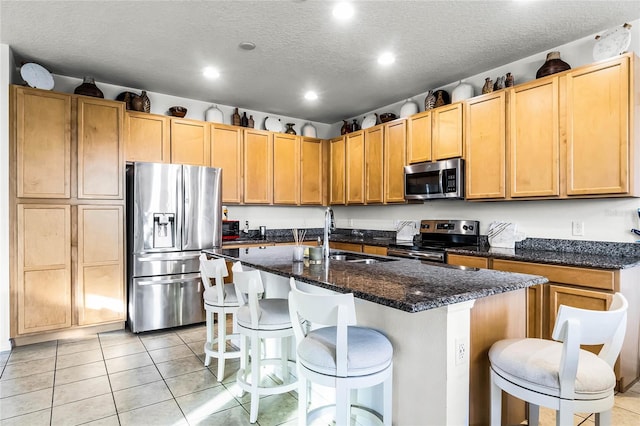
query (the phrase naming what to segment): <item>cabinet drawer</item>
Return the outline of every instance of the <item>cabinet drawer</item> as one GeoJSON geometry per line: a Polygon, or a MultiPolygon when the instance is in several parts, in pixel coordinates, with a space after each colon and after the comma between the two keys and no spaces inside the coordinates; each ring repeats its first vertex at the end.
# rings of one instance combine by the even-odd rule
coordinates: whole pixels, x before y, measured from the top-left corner
{"type": "Polygon", "coordinates": [[[453,265],[481,268],[489,268],[489,258],[462,255],[451,254],[447,254],[447,263],[453,265]]]}
{"type": "Polygon", "coordinates": [[[515,272],[546,276],[551,282],[568,284],[603,290],[614,291],[616,286],[615,271],[607,270],[602,270],[553,265],[537,264],[497,259],[493,259],[493,269],[511,272],[515,272]]]}
{"type": "Polygon", "coordinates": [[[349,243],[343,242],[336,242],[330,241],[329,244],[330,248],[334,249],[350,251],[358,252],[362,252],[362,244],[349,243]]]}

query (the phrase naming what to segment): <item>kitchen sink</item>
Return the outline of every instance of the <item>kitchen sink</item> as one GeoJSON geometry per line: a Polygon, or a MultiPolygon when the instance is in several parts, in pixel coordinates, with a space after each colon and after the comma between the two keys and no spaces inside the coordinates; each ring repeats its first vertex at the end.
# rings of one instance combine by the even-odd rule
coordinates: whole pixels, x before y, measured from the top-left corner
{"type": "Polygon", "coordinates": [[[330,260],[343,261],[354,263],[368,264],[372,264],[380,262],[384,262],[397,260],[397,259],[382,257],[373,257],[369,255],[365,254],[339,252],[331,251],[329,257],[330,260]]]}

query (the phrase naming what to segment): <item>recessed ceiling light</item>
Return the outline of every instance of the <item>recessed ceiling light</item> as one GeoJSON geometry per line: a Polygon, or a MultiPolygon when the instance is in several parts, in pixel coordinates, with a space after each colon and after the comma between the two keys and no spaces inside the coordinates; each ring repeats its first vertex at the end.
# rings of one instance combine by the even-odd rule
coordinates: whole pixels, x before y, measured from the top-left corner
{"type": "Polygon", "coordinates": [[[392,53],[388,52],[386,52],[381,54],[378,58],[378,63],[381,65],[389,65],[395,62],[395,57],[392,53]]]}
{"type": "Polygon", "coordinates": [[[217,78],[221,75],[220,74],[215,68],[210,67],[206,67],[203,71],[203,75],[208,78],[213,79],[217,78]]]}
{"type": "Polygon", "coordinates": [[[312,91],[307,91],[304,96],[306,100],[310,100],[310,101],[318,99],[318,96],[316,92],[312,91]]]}
{"type": "Polygon", "coordinates": [[[249,51],[254,49],[256,48],[256,44],[252,42],[245,41],[240,43],[239,46],[241,49],[249,51]]]}
{"type": "Polygon", "coordinates": [[[347,20],[351,18],[354,14],[354,10],[351,4],[347,2],[340,2],[334,6],[333,11],[333,15],[336,19],[343,20],[347,20]]]}

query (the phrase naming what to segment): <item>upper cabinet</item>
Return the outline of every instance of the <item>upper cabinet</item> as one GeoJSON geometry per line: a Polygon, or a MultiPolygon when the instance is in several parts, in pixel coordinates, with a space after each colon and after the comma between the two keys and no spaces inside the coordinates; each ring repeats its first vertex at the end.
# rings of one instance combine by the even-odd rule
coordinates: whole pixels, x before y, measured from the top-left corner
{"type": "Polygon", "coordinates": [[[365,165],[364,158],[364,131],[362,131],[346,134],[346,158],[345,162],[346,184],[346,204],[364,204],[364,169],[365,165]]]}
{"type": "Polygon", "coordinates": [[[365,150],[365,201],[367,204],[380,203],[384,203],[384,126],[380,125],[364,130],[365,150]]]}
{"type": "Polygon", "coordinates": [[[285,204],[296,205],[300,203],[300,140],[298,136],[284,133],[274,133],[273,138],[273,204],[285,204]]]}
{"type": "Polygon", "coordinates": [[[463,145],[464,141],[463,132],[463,106],[460,102],[440,107],[433,110],[432,137],[432,154],[433,160],[438,160],[459,157],[463,157],[463,145]]]}
{"type": "Polygon", "coordinates": [[[329,204],[345,204],[346,200],[345,195],[345,183],[346,135],[329,140],[330,171],[329,194],[329,204]]]}
{"type": "MultiPolygon", "coordinates": [[[[638,117],[633,121],[633,98],[630,94],[630,86],[634,72],[631,55],[626,55],[609,61],[571,71],[566,76],[566,119],[567,159],[566,173],[567,185],[567,195],[572,196],[595,194],[627,194],[638,189],[632,187],[631,173],[634,171],[630,160],[633,149],[633,137],[638,135],[638,117]]],[[[634,71],[638,73],[638,64],[634,71]]],[[[637,76],[635,83],[639,83],[637,76]]]]}
{"type": "Polygon", "coordinates": [[[517,86],[509,90],[510,102],[509,114],[511,131],[509,139],[510,197],[515,198],[524,197],[559,196],[559,77],[548,77],[525,84],[517,86]]]}
{"type": "Polygon", "coordinates": [[[132,162],[139,161],[165,163],[170,163],[170,117],[159,115],[140,112],[128,111],[125,114],[125,160],[132,162]]]}
{"type": "Polygon", "coordinates": [[[243,139],[242,128],[217,123],[212,125],[211,130],[211,153],[210,166],[222,169],[222,183],[223,187],[222,192],[222,202],[227,203],[242,203],[243,199],[242,190],[242,173],[243,139]]]}
{"type": "Polygon", "coordinates": [[[12,86],[12,94],[15,123],[13,128],[16,151],[16,197],[21,198],[70,198],[71,194],[70,162],[71,156],[71,112],[72,96],[43,90],[12,86]]]}
{"type": "Polygon", "coordinates": [[[466,162],[465,187],[467,199],[500,199],[505,197],[506,193],[505,187],[506,177],[505,171],[506,161],[506,91],[497,92],[475,97],[465,103],[466,162]]]}
{"type": "Polygon", "coordinates": [[[124,194],[124,158],[123,137],[124,103],[81,96],[77,98],[78,167],[78,199],[122,199],[124,194]]]}
{"type": "Polygon", "coordinates": [[[421,113],[410,116],[407,122],[408,131],[407,146],[407,161],[409,164],[428,161],[432,160],[432,110],[428,110],[421,113]]]}
{"type": "Polygon", "coordinates": [[[273,200],[273,137],[272,133],[265,131],[250,129],[244,129],[244,202],[248,204],[272,204],[273,200]]]}
{"type": "Polygon", "coordinates": [[[209,166],[210,152],[210,123],[195,120],[171,118],[171,163],[178,164],[184,164],[202,166],[209,166]]]}
{"type": "Polygon", "coordinates": [[[404,167],[406,164],[406,141],[407,137],[406,120],[396,120],[392,122],[385,124],[384,163],[384,203],[396,203],[405,202],[404,195],[404,167]]]}
{"type": "Polygon", "coordinates": [[[325,173],[323,173],[324,168],[323,141],[320,139],[305,137],[301,137],[300,144],[300,205],[321,205],[323,202],[323,189],[324,187],[323,180],[325,173]]]}

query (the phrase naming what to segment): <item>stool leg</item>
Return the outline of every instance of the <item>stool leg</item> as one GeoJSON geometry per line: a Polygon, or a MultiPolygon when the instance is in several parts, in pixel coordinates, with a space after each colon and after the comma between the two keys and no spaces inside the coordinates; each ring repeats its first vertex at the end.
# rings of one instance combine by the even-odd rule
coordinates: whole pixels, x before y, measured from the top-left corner
{"type": "Polygon", "coordinates": [[[251,398],[250,419],[250,423],[255,423],[257,419],[259,404],[259,396],[258,389],[260,382],[260,362],[261,358],[260,349],[260,342],[261,340],[255,332],[251,335],[251,346],[252,350],[251,363],[251,398]]]}
{"type": "Polygon", "coordinates": [[[528,403],[529,407],[529,412],[528,425],[531,426],[538,426],[539,424],[539,406],[531,403],[528,403]]]}
{"type": "Polygon", "coordinates": [[[217,369],[218,374],[217,378],[218,382],[222,382],[224,375],[225,363],[226,337],[226,314],[223,309],[222,311],[218,313],[218,371],[217,369]]]}
{"type": "Polygon", "coordinates": [[[281,369],[282,379],[283,383],[287,381],[289,377],[288,366],[288,362],[289,336],[280,338],[281,346],[281,369]]]}
{"type": "Polygon", "coordinates": [[[393,377],[391,372],[384,383],[383,386],[383,400],[384,398],[383,406],[384,404],[383,413],[383,422],[385,426],[392,426],[392,389],[393,377]]]}
{"type": "Polygon", "coordinates": [[[491,404],[490,413],[490,421],[491,426],[501,426],[501,406],[502,392],[500,388],[495,384],[493,375],[493,371],[490,372],[491,378],[490,387],[491,385],[490,394],[490,400],[491,404]]]}
{"type": "Polygon", "coordinates": [[[350,391],[338,378],[336,388],[336,426],[350,426],[350,408],[351,403],[350,398],[350,391]]]}
{"type": "Polygon", "coordinates": [[[611,410],[607,410],[599,413],[595,413],[595,422],[596,426],[610,426],[611,424],[611,420],[612,412],[611,410]]]}
{"type": "Polygon", "coordinates": [[[298,426],[306,426],[307,422],[307,416],[308,394],[310,391],[309,387],[310,383],[306,379],[300,372],[300,369],[297,370],[298,378],[298,426]]]}
{"type": "Polygon", "coordinates": [[[211,359],[211,357],[207,351],[207,345],[210,345],[213,349],[213,343],[214,339],[213,328],[214,316],[212,312],[208,310],[205,310],[206,318],[206,333],[207,337],[206,341],[204,345],[205,349],[205,361],[204,363],[205,367],[209,366],[211,359]]]}

